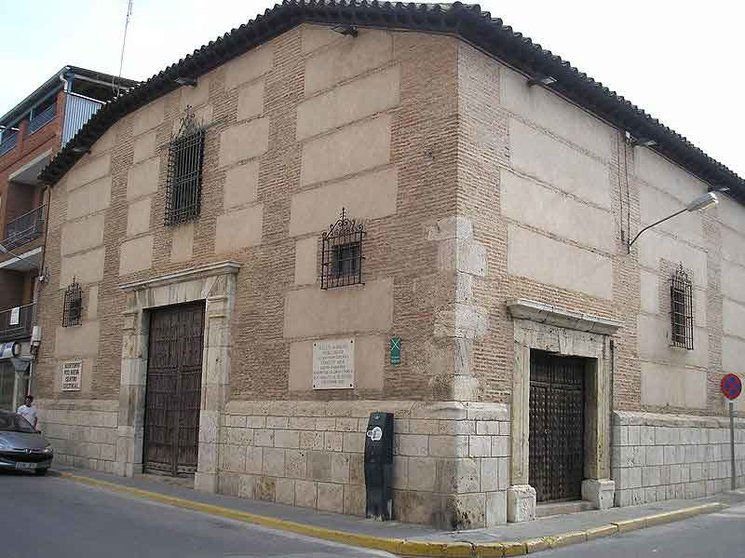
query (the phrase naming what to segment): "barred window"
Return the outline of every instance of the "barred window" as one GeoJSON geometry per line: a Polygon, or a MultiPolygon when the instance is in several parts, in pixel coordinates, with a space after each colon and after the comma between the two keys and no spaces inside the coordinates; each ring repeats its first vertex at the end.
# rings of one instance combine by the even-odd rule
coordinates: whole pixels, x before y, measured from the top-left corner
{"type": "Polygon", "coordinates": [[[72,282],[67,288],[64,296],[63,319],[62,327],[66,327],[80,325],[82,313],[82,291],[80,285],[74,277],[72,282]]]}
{"type": "Polygon", "coordinates": [[[203,159],[205,130],[197,122],[191,106],[187,106],[179,131],[171,140],[169,147],[169,154],[166,193],[165,225],[174,225],[194,219],[199,216],[201,207],[202,167],[203,159]]]}
{"type": "Polygon", "coordinates": [[[348,218],[343,207],[340,217],[322,236],[322,253],[321,288],[326,289],[362,283],[363,242],[365,234],[364,225],[348,218]]]}
{"type": "Polygon", "coordinates": [[[683,269],[681,264],[674,272],[671,279],[670,295],[671,305],[671,319],[672,331],[671,340],[673,346],[680,347],[690,350],[694,349],[693,338],[693,315],[692,292],[692,283],[688,275],[683,269]]]}

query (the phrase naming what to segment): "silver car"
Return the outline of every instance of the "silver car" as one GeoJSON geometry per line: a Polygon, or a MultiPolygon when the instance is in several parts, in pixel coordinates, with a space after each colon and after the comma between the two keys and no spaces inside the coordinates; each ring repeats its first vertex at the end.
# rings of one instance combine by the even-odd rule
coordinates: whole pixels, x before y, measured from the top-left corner
{"type": "Polygon", "coordinates": [[[15,413],[0,410],[0,469],[25,471],[32,472],[38,475],[44,475],[50,467],[53,459],[53,448],[40,432],[36,431],[33,426],[20,415],[15,413]]]}

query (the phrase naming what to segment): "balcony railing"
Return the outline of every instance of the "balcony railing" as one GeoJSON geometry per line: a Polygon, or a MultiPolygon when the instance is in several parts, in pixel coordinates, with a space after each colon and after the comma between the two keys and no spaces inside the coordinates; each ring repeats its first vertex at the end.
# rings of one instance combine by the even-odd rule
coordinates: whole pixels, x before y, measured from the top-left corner
{"type": "Polygon", "coordinates": [[[2,242],[2,245],[9,250],[12,250],[34,240],[42,235],[44,228],[45,206],[43,205],[30,211],[7,224],[5,231],[5,238],[2,242]]]}
{"type": "Polygon", "coordinates": [[[5,130],[2,135],[2,139],[0,142],[0,156],[4,155],[16,147],[18,138],[18,130],[5,130]]]}
{"type": "Polygon", "coordinates": [[[97,111],[104,103],[94,100],[72,92],[68,92],[66,96],[65,107],[65,114],[62,137],[62,145],[64,146],[97,111]]]}
{"type": "Polygon", "coordinates": [[[0,311],[0,342],[12,341],[22,339],[30,336],[32,331],[34,318],[34,303],[12,308],[10,308],[0,311]]]}
{"type": "Polygon", "coordinates": [[[39,113],[34,115],[29,121],[28,128],[28,133],[33,134],[53,120],[56,114],[56,104],[53,104],[48,107],[39,113]]]}

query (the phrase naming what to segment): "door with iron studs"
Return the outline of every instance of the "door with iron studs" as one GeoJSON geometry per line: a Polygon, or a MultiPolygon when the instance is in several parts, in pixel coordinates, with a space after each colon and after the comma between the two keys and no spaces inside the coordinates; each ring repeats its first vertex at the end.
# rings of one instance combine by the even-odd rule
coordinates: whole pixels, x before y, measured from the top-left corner
{"type": "Polygon", "coordinates": [[[585,358],[561,356],[534,350],[531,354],[530,378],[529,441],[529,483],[536,491],[536,501],[540,503],[576,500],[581,499],[581,486],[584,475],[585,391],[585,358]]]}
{"type": "Polygon", "coordinates": [[[145,472],[165,474],[176,476],[194,474],[197,466],[204,324],[204,303],[198,303],[168,307],[152,311],[150,319],[149,345],[145,413],[144,454],[143,459],[145,472]]]}

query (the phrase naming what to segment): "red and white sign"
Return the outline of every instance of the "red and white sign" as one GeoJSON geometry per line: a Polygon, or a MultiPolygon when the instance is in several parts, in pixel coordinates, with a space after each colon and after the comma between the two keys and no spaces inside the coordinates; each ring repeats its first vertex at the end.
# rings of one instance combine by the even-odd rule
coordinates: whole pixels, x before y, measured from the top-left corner
{"type": "Polygon", "coordinates": [[[734,400],[738,398],[742,391],[742,383],[740,378],[735,374],[730,373],[725,375],[724,375],[721,381],[720,386],[721,391],[726,398],[730,400],[734,400]]]}

